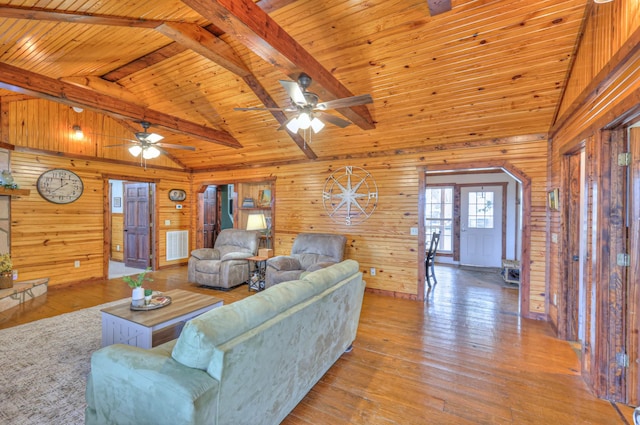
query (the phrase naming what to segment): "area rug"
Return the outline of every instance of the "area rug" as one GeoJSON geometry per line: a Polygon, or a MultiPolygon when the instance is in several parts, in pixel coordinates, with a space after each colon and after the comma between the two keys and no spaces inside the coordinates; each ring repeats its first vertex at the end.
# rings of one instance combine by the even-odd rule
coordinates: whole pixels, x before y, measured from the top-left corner
{"type": "Polygon", "coordinates": [[[93,352],[101,347],[101,324],[100,309],[122,301],[118,301],[29,323],[0,331],[0,424],[27,425],[62,424],[66,425],[83,424],[84,420],[86,378],[90,369],[90,357],[93,352]]]}

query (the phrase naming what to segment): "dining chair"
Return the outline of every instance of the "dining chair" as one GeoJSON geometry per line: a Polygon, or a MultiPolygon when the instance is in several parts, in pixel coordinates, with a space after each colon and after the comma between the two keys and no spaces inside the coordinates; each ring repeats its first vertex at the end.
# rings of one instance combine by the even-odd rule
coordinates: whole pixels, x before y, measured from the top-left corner
{"type": "Polygon", "coordinates": [[[426,254],[425,262],[426,268],[426,278],[429,289],[432,287],[431,280],[433,278],[433,285],[437,284],[437,278],[436,280],[434,265],[437,248],[439,241],[440,237],[440,233],[433,232],[429,248],[426,254]]]}

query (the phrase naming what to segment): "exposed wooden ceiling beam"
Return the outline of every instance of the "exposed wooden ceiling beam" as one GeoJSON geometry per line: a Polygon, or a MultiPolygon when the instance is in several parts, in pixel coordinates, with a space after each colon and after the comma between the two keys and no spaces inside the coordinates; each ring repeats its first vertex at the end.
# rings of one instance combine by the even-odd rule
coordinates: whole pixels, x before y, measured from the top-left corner
{"type": "Polygon", "coordinates": [[[451,0],[427,0],[430,13],[431,16],[435,16],[442,13],[450,11],[452,7],[451,0]]]}
{"type": "Polygon", "coordinates": [[[195,24],[168,22],[157,27],[157,31],[179,43],[181,45],[216,63],[237,75],[244,77],[251,74],[251,73],[242,61],[228,44],[198,25],[195,24]]]}
{"type": "Polygon", "coordinates": [[[161,62],[187,50],[187,48],[177,43],[173,42],[161,48],[113,70],[106,74],[102,75],[102,78],[108,81],[114,82],[124,78],[134,73],[161,62]]]}
{"type": "MultiPolygon", "coordinates": [[[[225,42],[200,26],[193,24],[177,24],[172,22],[164,24],[156,28],[160,32],[180,44],[190,49],[216,63],[228,70],[241,77],[265,106],[272,108],[280,108],[277,104],[229,45],[225,42]]],[[[317,159],[316,155],[299,134],[287,131],[290,137],[309,159],[317,159]]],[[[288,119],[282,111],[270,111],[273,117],[281,124],[287,123],[288,119]]]]}
{"type": "Polygon", "coordinates": [[[110,96],[70,84],[6,64],[0,62],[0,88],[30,95],[73,106],[78,106],[93,110],[117,118],[133,120],[144,120],[152,123],[156,126],[174,132],[187,135],[211,142],[234,148],[242,147],[238,141],[228,132],[207,127],[156,111],[110,96]]]}
{"type": "Polygon", "coordinates": [[[129,91],[117,83],[110,82],[96,76],[83,76],[79,77],[65,77],[58,79],[60,81],[78,86],[90,90],[120,99],[121,100],[146,107],[147,105],[140,101],[139,97],[129,91]]]}
{"type": "Polygon", "coordinates": [[[74,12],[56,12],[47,9],[32,7],[6,6],[0,6],[0,18],[6,18],[32,20],[64,22],[70,23],[100,25],[146,28],[152,29],[163,23],[163,21],[138,19],[105,15],[96,15],[74,12]]]}
{"type": "MultiPolygon", "coordinates": [[[[279,68],[293,79],[302,71],[311,76],[313,80],[327,91],[324,101],[354,96],[351,92],[343,85],[308,52],[276,23],[273,19],[251,0],[183,0],[183,2],[195,10],[215,25],[234,37],[266,61],[279,68]]],[[[342,108],[337,110],[362,129],[374,129],[375,125],[367,107],[363,105],[347,108],[342,108]]]]}

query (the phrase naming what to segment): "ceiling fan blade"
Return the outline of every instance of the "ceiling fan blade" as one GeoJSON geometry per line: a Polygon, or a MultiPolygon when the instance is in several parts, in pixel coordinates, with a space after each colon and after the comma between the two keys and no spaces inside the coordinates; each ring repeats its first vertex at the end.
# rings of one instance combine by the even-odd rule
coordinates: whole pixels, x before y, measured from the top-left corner
{"type": "Polygon", "coordinates": [[[153,143],[152,146],[157,146],[165,148],[176,149],[180,149],[185,150],[194,151],[197,149],[194,147],[190,146],[186,146],[174,144],[162,143],[153,143]]]}
{"type": "Polygon", "coordinates": [[[348,121],[330,114],[322,112],[317,112],[317,110],[314,114],[314,115],[323,121],[325,121],[337,126],[341,128],[345,128],[351,124],[352,123],[348,121]]]}
{"type": "Polygon", "coordinates": [[[306,105],[307,101],[305,97],[303,92],[298,84],[298,83],[290,81],[282,80],[278,80],[284,88],[287,93],[294,103],[300,105],[306,105]]]}
{"type": "Polygon", "coordinates": [[[318,103],[316,106],[316,109],[321,110],[333,109],[337,109],[360,105],[373,103],[373,100],[370,94],[366,94],[364,95],[360,95],[318,103]]]}
{"type": "MultiPolygon", "coordinates": [[[[116,147],[129,146],[129,144],[118,144],[116,145],[109,145],[103,146],[106,148],[116,147]]],[[[137,143],[139,142],[131,141],[129,142],[132,143],[137,143]]]]}
{"type": "Polygon", "coordinates": [[[240,111],[279,111],[292,112],[296,111],[296,109],[290,108],[277,108],[257,107],[247,107],[245,108],[237,107],[233,110],[240,111]]]}

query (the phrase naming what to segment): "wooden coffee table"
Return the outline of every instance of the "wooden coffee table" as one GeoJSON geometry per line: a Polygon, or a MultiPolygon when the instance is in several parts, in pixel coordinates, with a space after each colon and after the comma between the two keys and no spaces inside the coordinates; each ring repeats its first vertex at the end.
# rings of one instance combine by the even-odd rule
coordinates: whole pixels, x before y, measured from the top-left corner
{"type": "Polygon", "coordinates": [[[130,300],[114,306],[101,309],[102,321],[102,346],[120,343],[144,348],[148,348],[177,337],[186,321],[208,311],[223,305],[223,300],[212,296],[181,290],[170,290],[161,295],[172,297],[172,301],[170,305],[153,310],[145,311],[131,311],[130,306],[130,300]]]}

